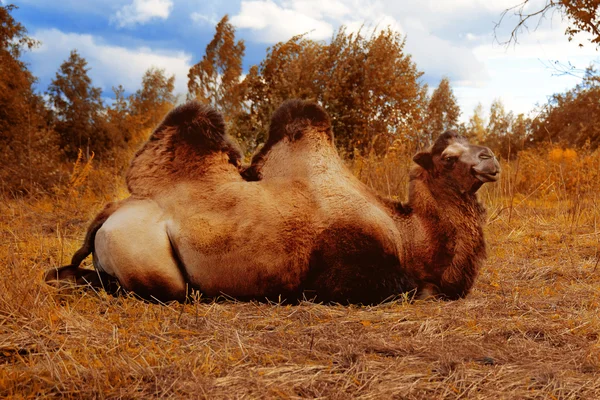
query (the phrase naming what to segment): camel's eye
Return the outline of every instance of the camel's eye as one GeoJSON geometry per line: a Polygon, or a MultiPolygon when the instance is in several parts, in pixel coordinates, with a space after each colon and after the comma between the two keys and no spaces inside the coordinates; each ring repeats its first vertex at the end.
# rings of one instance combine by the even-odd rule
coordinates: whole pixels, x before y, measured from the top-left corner
{"type": "Polygon", "coordinates": [[[452,164],[458,160],[458,156],[444,156],[442,160],[446,163],[448,164],[452,164]]]}

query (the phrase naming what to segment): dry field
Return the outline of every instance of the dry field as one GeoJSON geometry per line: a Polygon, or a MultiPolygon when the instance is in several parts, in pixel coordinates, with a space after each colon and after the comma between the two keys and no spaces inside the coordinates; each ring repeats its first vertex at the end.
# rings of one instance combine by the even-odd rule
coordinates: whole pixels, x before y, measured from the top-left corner
{"type": "MultiPolygon", "coordinates": [[[[555,174],[553,184],[519,183],[519,167],[506,169],[504,182],[481,193],[490,215],[487,230],[489,258],[468,298],[455,302],[399,300],[373,307],[313,304],[307,302],[296,306],[225,301],[159,305],[75,288],[59,291],[41,282],[44,270],[66,263],[79,244],[89,220],[108,198],[125,195],[120,189],[106,195],[90,195],[90,190],[24,199],[3,197],[0,204],[0,397],[147,398],[416,398],[600,399],[600,202],[593,189],[584,193],[568,191],[569,174],[555,174]],[[516,194],[518,184],[525,189],[516,194]]],[[[387,174],[381,182],[369,182],[384,189],[393,187],[387,174]]],[[[533,168],[521,166],[524,176],[533,168]]]]}

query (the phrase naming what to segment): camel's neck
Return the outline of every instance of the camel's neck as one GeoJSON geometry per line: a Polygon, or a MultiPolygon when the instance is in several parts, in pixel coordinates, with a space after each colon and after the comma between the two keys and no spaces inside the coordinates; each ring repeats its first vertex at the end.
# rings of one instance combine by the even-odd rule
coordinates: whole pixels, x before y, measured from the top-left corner
{"type": "Polygon", "coordinates": [[[480,224],[484,211],[477,199],[476,195],[471,193],[460,193],[452,189],[445,188],[443,184],[438,184],[434,180],[429,181],[425,178],[416,178],[411,180],[409,187],[409,205],[415,214],[427,218],[439,218],[442,223],[473,223],[480,224]]]}
{"type": "Polygon", "coordinates": [[[411,210],[410,218],[414,233],[412,248],[413,265],[418,265],[424,281],[436,286],[439,291],[450,298],[458,298],[467,294],[485,257],[485,246],[482,227],[484,215],[484,211],[474,194],[468,193],[462,194],[439,185],[425,174],[411,179],[409,190],[409,206],[411,210]]]}

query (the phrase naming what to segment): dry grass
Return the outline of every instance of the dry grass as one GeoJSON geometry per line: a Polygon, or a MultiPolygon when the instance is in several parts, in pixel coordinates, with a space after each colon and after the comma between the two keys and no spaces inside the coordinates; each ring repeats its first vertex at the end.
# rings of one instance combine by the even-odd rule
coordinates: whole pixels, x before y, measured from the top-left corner
{"type": "Polygon", "coordinates": [[[573,198],[521,193],[511,194],[510,178],[503,183],[482,193],[490,211],[487,233],[490,256],[470,296],[457,302],[395,302],[372,307],[329,306],[307,303],[296,306],[234,302],[155,305],[124,297],[114,298],[101,293],[76,289],[60,292],[42,283],[43,270],[65,263],[78,246],[88,221],[107,199],[84,193],[32,199],[2,199],[0,208],[0,397],[7,397],[206,398],[513,398],[600,399],[600,294],[599,235],[600,204],[593,193],[573,198]],[[576,204],[578,219],[569,218],[576,204]]]}

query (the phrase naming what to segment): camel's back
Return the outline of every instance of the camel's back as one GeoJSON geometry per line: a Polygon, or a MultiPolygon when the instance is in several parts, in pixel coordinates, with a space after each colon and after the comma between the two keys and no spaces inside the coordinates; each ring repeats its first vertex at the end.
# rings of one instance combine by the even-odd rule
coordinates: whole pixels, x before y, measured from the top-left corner
{"type": "Polygon", "coordinates": [[[307,272],[311,246],[321,226],[318,216],[318,205],[300,181],[286,181],[280,184],[242,181],[227,182],[217,185],[197,185],[178,188],[181,195],[162,203],[171,216],[167,228],[177,253],[185,267],[191,283],[210,296],[225,293],[232,296],[251,297],[289,293],[297,289],[307,272]]]}
{"type": "MultiPolygon", "coordinates": [[[[358,224],[369,230],[381,231],[384,235],[393,235],[396,228],[389,210],[379,200],[347,167],[344,162],[339,156],[336,149],[322,137],[316,137],[309,140],[294,142],[284,140],[272,146],[264,161],[261,171],[263,178],[260,183],[266,188],[273,188],[272,191],[277,192],[279,187],[287,186],[289,181],[303,182],[301,194],[310,197],[316,205],[315,211],[324,226],[354,225],[358,224]]],[[[308,137],[311,132],[307,132],[304,137],[308,137]]]]}
{"type": "MultiPolygon", "coordinates": [[[[190,282],[209,297],[223,293],[238,297],[258,297],[296,294],[301,290],[316,290],[323,293],[332,291],[318,283],[327,280],[319,276],[325,271],[329,271],[326,285],[335,284],[344,286],[341,296],[348,295],[347,287],[362,285],[371,268],[385,270],[384,275],[395,268],[396,252],[393,236],[394,224],[384,210],[363,192],[361,184],[345,176],[321,177],[321,183],[330,187],[326,194],[312,182],[301,179],[270,179],[259,182],[231,181],[215,185],[198,183],[181,186],[173,191],[174,196],[162,205],[170,215],[167,229],[177,255],[185,267],[190,282]],[[369,267],[363,266],[367,258],[369,267]],[[358,260],[360,271],[355,269],[358,260]]],[[[344,300],[333,296],[333,300],[344,300]]]]}

